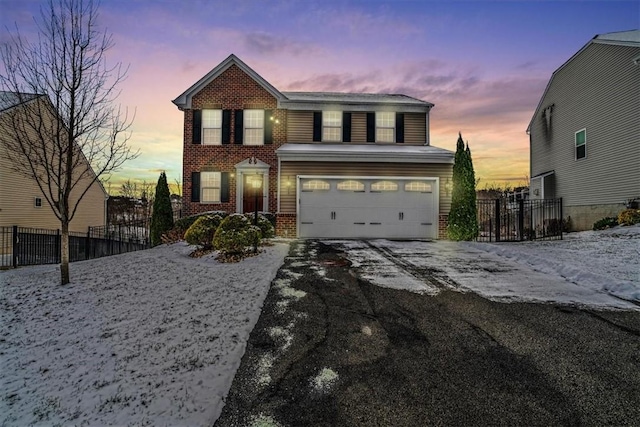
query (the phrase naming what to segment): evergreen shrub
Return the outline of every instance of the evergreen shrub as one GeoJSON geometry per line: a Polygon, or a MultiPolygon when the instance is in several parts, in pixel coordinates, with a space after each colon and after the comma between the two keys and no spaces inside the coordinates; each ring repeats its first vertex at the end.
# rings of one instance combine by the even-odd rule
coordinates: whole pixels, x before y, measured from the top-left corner
{"type": "Polygon", "coordinates": [[[224,219],[218,215],[204,215],[197,218],[184,234],[184,238],[187,243],[199,246],[204,249],[208,249],[212,247],[213,243],[213,239],[218,227],[224,219]]]}
{"type": "Polygon", "coordinates": [[[640,223],[640,209],[626,209],[619,213],[618,218],[618,223],[621,225],[632,225],[640,223]]]}
{"type": "Polygon", "coordinates": [[[262,235],[259,227],[253,226],[250,220],[244,214],[231,214],[222,221],[215,234],[213,241],[213,247],[224,254],[243,254],[248,247],[252,247],[260,242],[262,235]]]}

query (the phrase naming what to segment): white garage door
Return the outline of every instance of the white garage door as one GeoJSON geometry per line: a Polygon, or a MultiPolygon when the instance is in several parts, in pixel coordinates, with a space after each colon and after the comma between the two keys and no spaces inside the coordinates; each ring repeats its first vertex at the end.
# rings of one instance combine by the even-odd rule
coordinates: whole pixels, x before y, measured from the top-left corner
{"type": "Polygon", "coordinates": [[[298,185],[299,191],[298,224],[299,236],[306,238],[436,238],[438,213],[437,180],[432,178],[364,177],[300,177],[298,185]]]}

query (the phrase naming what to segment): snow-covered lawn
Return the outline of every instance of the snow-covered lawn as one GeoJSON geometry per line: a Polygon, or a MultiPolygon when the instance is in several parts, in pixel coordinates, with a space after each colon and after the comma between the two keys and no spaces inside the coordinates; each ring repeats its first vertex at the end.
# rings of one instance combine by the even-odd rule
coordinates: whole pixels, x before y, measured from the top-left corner
{"type": "Polygon", "coordinates": [[[71,264],[71,284],[64,287],[58,286],[59,274],[57,266],[38,266],[0,272],[0,425],[170,425],[209,426],[217,419],[244,351],[250,332],[256,323],[269,287],[288,250],[288,245],[281,243],[265,248],[265,252],[235,264],[220,264],[210,256],[197,259],[187,257],[192,247],[180,243],[148,250],[71,264]]]}

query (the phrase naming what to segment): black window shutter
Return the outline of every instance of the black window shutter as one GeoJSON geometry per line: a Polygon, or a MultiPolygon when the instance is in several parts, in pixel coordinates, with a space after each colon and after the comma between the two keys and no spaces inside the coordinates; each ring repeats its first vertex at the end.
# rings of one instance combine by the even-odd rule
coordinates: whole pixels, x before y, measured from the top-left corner
{"type": "Polygon", "coordinates": [[[223,110],[222,115],[222,144],[229,144],[230,142],[230,128],[231,114],[231,110],[223,110]]]}
{"type": "Polygon", "coordinates": [[[396,113],[396,143],[404,143],[404,113],[396,113]]]}
{"type": "Polygon", "coordinates": [[[320,111],[317,111],[313,112],[313,142],[317,142],[321,141],[322,137],[322,112],[320,111]]]}
{"type": "Polygon", "coordinates": [[[342,138],[343,142],[351,142],[351,112],[343,112],[342,121],[342,138]]]}
{"type": "Polygon", "coordinates": [[[221,175],[221,202],[229,202],[230,196],[229,174],[228,172],[222,172],[221,175]]]}
{"type": "Polygon", "coordinates": [[[200,172],[192,172],[191,177],[191,201],[194,202],[200,202],[200,172]]]}
{"type": "Polygon", "coordinates": [[[201,133],[202,119],[201,121],[202,115],[202,110],[193,110],[192,134],[192,143],[197,144],[201,144],[201,133]]]}
{"type": "Polygon", "coordinates": [[[366,117],[366,142],[375,142],[375,112],[368,112],[366,117]]]}
{"type": "Polygon", "coordinates": [[[273,127],[274,121],[273,123],[272,118],[274,111],[272,110],[265,110],[264,127],[264,144],[273,144],[273,127]]]}
{"type": "Polygon", "coordinates": [[[243,110],[235,110],[235,119],[234,134],[235,144],[243,144],[244,123],[243,122],[243,110]]]}

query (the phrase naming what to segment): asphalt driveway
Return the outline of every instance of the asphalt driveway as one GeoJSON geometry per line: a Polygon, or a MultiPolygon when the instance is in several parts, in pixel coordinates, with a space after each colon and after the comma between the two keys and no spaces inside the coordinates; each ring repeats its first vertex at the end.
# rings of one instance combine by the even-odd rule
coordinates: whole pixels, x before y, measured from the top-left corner
{"type": "Polygon", "coordinates": [[[292,426],[527,425],[636,425],[640,415],[640,313],[628,311],[599,311],[567,305],[493,302],[470,292],[451,290],[457,282],[444,274],[435,274],[427,268],[407,272],[413,279],[426,285],[422,294],[375,285],[340,254],[340,243],[327,244],[314,241],[296,241],[268,294],[262,314],[251,335],[222,414],[215,426],[275,425],[292,426]]]}

